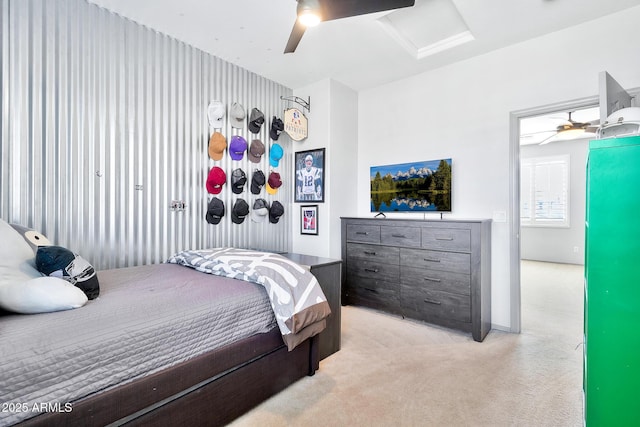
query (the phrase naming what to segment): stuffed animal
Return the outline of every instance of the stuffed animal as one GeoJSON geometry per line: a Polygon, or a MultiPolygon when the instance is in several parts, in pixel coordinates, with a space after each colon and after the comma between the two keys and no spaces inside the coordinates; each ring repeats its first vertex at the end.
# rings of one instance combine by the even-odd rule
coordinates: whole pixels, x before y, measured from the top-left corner
{"type": "MultiPolygon", "coordinates": [[[[0,218],[0,283],[0,307],[8,311],[19,313],[30,314],[66,310],[81,307],[88,302],[88,298],[82,290],[62,278],[52,277],[44,277],[35,267],[35,255],[34,248],[39,246],[33,246],[27,238],[26,230],[34,233],[28,233],[30,237],[41,235],[34,231],[22,227],[26,231],[20,232],[0,218]]],[[[35,241],[49,243],[45,236],[43,240],[35,239],[35,241]]]]}

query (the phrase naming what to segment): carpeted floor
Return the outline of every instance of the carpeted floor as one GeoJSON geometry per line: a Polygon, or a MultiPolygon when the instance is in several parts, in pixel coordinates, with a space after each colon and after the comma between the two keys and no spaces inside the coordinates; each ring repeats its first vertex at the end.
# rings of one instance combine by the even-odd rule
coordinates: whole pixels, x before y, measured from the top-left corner
{"type": "Polygon", "coordinates": [[[316,376],[304,378],[232,423],[232,427],[259,426],[504,426],[582,426],[582,359],[583,293],[582,266],[522,261],[522,334],[513,334],[492,330],[483,343],[474,342],[470,336],[361,308],[346,306],[342,312],[342,349],[322,362],[316,376]]]}

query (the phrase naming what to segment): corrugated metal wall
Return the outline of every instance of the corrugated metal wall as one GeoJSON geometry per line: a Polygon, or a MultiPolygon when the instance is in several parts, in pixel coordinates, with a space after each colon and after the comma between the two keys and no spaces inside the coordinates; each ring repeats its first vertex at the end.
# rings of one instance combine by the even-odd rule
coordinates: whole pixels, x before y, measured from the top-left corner
{"type": "Polygon", "coordinates": [[[1,47],[2,77],[0,91],[2,101],[0,181],[0,218],[42,231],[51,241],[79,253],[100,269],[162,262],[178,250],[225,246],[287,251],[290,245],[292,170],[291,141],[283,134],[279,140],[286,153],[278,168],[284,183],[276,195],[253,196],[248,190],[235,196],[228,185],[219,196],[225,203],[228,213],[219,225],[210,225],[204,220],[209,196],[204,185],[211,165],[223,167],[229,179],[232,170],[240,166],[250,177],[256,167],[269,174],[268,152],[257,165],[246,160],[232,161],[226,153],[223,159],[214,163],[206,154],[210,132],[206,111],[210,100],[220,100],[228,106],[239,101],[249,113],[254,106],[265,114],[266,122],[258,135],[231,128],[227,119],[222,132],[229,142],[232,134],[241,133],[249,143],[256,137],[269,146],[269,124],[273,115],[281,117],[284,106],[281,96],[290,96],[292,90],[82,0],[1,0],[1,47]],[[256,197],[280,201],[287,211],[278,224],[245,222],[233,225],[229,215],[234,199],[242,196],[251,206],[256,197]],[[186,211],[171,211],[171,200],[185,200],[186,211]]]}

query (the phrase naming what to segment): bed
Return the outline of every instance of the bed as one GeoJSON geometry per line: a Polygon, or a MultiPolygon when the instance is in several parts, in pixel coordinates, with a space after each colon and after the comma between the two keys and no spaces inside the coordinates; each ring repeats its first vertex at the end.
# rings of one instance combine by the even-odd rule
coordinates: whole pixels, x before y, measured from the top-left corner
{"type": "MultiPolygon", "coordinates": [[[[224,425],[299,379],[314,374],[319,367],[317,334],[324,328],[329,311],[322,302],[322,295],[314,295],[310,305],[321,310],[299,310],[285,322],[273,298],[285,299],[280,287],[258,282],[268,275],[241,269],[229,271],[229,264],[238,267],[238,263],[216,263],[216,267],[224,266],[218,275],[207,271],[212,262],[201,252],[190,251],[181,261],[176,257],[170,263],[97,271],[101,294],[80,308],[32,315],[0,313],[0,425],[46,426],[57,425],[224,425]]],[[[280,265],[279,255],[247,251],[252,257],[262,257],[280,265]]]]}

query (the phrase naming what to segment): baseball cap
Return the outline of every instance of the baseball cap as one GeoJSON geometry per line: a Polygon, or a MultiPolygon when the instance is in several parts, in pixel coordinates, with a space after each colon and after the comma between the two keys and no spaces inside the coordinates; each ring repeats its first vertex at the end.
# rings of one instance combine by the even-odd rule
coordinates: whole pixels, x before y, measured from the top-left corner
{"type": "Polygon", "coordinates": [[[251,220],[257,223],[264,222],[267,217],[269,213],[269,207],[268,203],[265,199],[259,198],[254,201],[253,208],[251,212],[251,220]]]}
{"type": "Polygon", "coordinates": [[[261,127],[265,120],[264,115],[259,109],[253,108],[250,114],[248,126],[250,131],[255,134],[259,132],[261,127]]]}
{"type": "Polygon", "coordinates": [[[248,152],[247,156],[250,161],[254,163],[259,163],[265,151],[265,147],[263,143],[258,139],[254,139],[251,143],[248,152]]]}
{"type": "Polygon", "coordinates": [[[244,128],[244,120],[246,116],[245,110],[243,106],[237,102],[234,102],[231,107],[229,113],[230,119],[230,123],[232,127],[241,129],[244,128]]]}
{"type": "Polygon", "coordinates": [[[247,181],[247,178],[245,173],[242,169],[238,168],[232,171],[231,180],[231,187],[234,194],[239,194],[244,191],[244,187],[247,181]]]}
{"type": "Polygon", "coordinates": [[[283,157],[283,149],[279,144],[275,143],[271,145],[271,146],[269,154],[270,156],[270,165],[276,168],[279,164],[280,159],[283,157]]]}
{"type": "Polygon", "coordinates": [[[282,204],[278,201],[274,201],[271,206],[271,207],[269,211],[269,221],[274,224],[278,222],[280,218],[284,213],[284,208],[282,204]]]}
{"type": "Polygon", "coordinates": [[[211,224],[219,224],[222,218],[225,214],[225,207],[223,201],[216,197],[213,197],[209,202],[206,217],[207,222],[211,224]]]}
{"type": "Polygon", "coordinates": [[[266,186],[266,192],[273,195],[277,193],[278,189],[282,184],[281,178],[279,173],[275,172],[271,172],[268,179],[266,186]]]}
{"type": "Polygon", "coordinates": [[[229,146],[229,153],[230,157],[234,160],[242,160],[244,153],[247,149],[247,142],[242,136],[238,135],[234,135],[231,139],[229,146]]]}
{"type": "Polygon", "coordinates": [[[224,171],[220,167],[214,166],[210,171],[206,183],[206,187],[208,192],[212,194],[219,194],[222,190],[223,186],[226,182],[226,175],[224,171]]]}
{"type": "Polygon", "coordinates": [[[273,116],[271,124],[270,133],[270,137],[274,140],[278,140],[279,137],[281,132],[284,128],[284,124],[283,121],[275,116],[273,116]]]}
{"type": "Polygon", "coordinates": [[[249,213],[249,207],[247,203],[244,199],[240,198],[235,201],[233,206],[231,214],[232,222],[236,224],[240,224],[244,222],[245,218],[249,213]]]}
{"type": "Polygon", "coordinates": [[[252,177],[251,186],[250,190],[252,194],[259,194],[262,188],[265,184],[266,180],[265,176],[263,172],[259,170],[257,170],[253,173],[252,177]]]}
{"type": "Polygon", "coordinates": [[[215,100],[210,102],[208,108],[207,113],[209,124],[211,128],[222,128],[225,114],[225,108],[224,104],[220,101],[215,100]]]}
{"type": "Polygon", "coordinates": [[[216,131],[211,136],[209,141],[208,150],[209,155],[211,159],[216,161],[221,159],[227,146],[227,142],[225,137],[221,133],[216,131]]]}

